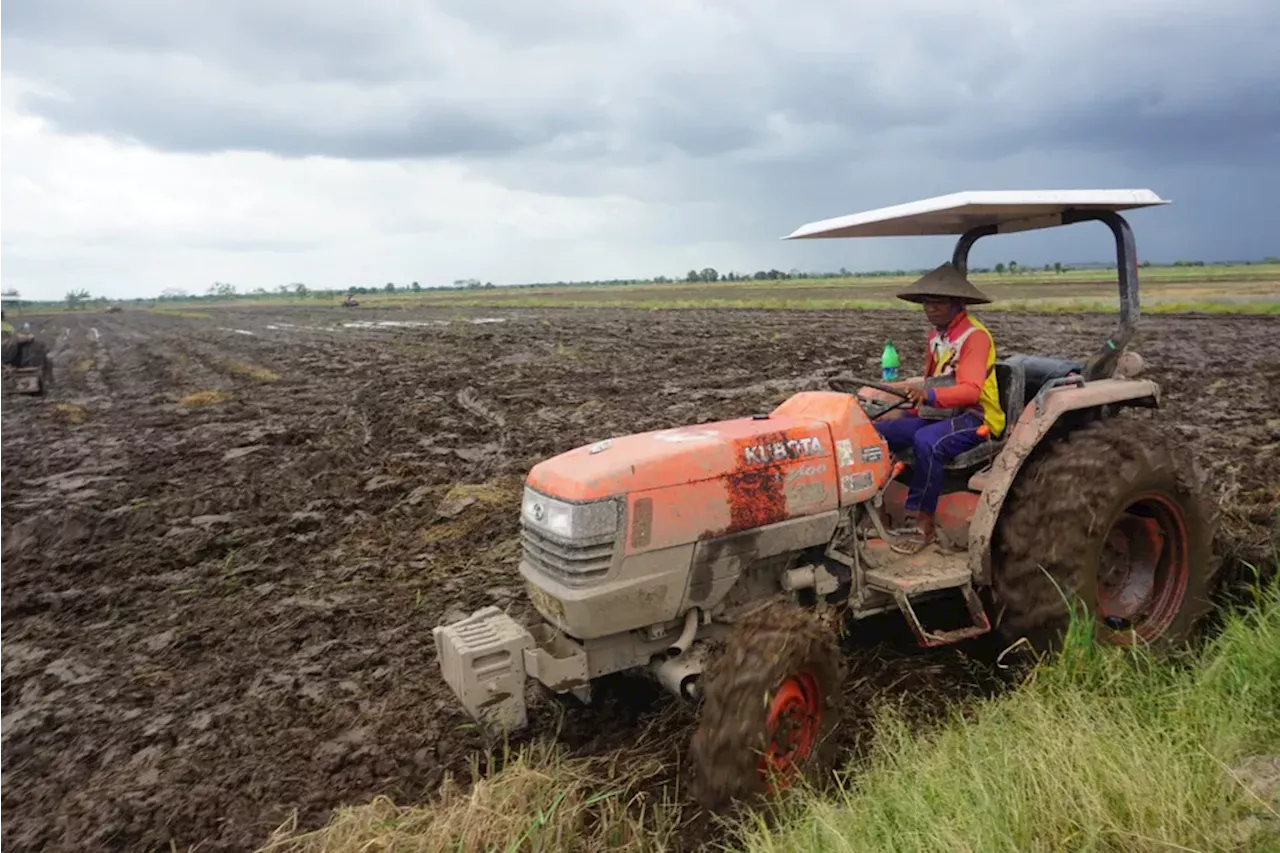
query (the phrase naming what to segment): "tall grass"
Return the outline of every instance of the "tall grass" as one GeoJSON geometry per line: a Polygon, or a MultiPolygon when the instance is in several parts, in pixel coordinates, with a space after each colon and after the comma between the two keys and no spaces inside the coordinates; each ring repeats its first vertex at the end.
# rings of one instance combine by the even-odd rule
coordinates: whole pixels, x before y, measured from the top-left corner
{"type": "Polygon", "coordinates": [[[928,734],[913,732],[891,708],[880,712],[870,757],[834,795],[804,794],[785,805],[781,823],[754,816],[742,830],[745,851],[1089,851],[1280,850],[1280,806],[1275,791],[1278,780],[1251,778],[1251,757],[1268,756],[1271,769],[1280,768],[1280,586],[1272,583],[1251,612],[1229,616],[1224,630],[1194,658],[1159,662],[1148,653],[1090,644],[1083,621],[1073,626],[1060,659],[1037,669],[1023,688],[976,705],[955,709],[943,726],[928,734]]]}

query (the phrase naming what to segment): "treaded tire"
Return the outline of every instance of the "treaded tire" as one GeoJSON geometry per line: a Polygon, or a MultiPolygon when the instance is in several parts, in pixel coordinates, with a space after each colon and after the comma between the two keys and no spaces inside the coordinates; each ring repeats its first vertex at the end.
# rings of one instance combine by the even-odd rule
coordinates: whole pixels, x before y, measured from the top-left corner
{"type": "MultiPolygon", "coordinates": [[[[1174,592],[1154,633],[1139,639],[1160,646],[1185,641],[1211,606],[1210,596],[1221,562],[1213,547],[1218,507],[1203,494],[1204,477],[1191,456],[1147,422],[1117,418],[1090,423],[1040,451],[1016,479],[999,522],[993,584],[1000,632],[1009,643],[1025,638],[1038,653],[1058,649],[1070,618],[1064,594],[1097,617],[1100,572],[1107,534],[1126,507],[1147,496],[1166,507],[1179,522],[1185,566],[1185,583],[1179,600],[1174,592]]],[[[1126,644],[1134,634],[1110,629],[1096,617],[1098,640],[1126,644]]]]}
{"type": "Polygon", "coordinates": [[[711,664],[699,682],[703,697],[699,725],[691,740],[692,792],[703,808],[716,812],[736,801],[750,806],[768,793],[768,779],[761,769],[761,756],[766,746],[766,726],[770,704],[778,688],[790,677],[802,671],[811,674],[820,690],[822,714],[814,748],[796,770],[808,782],[815,783],[830,770],[835,750],[834,732],[839,723],[840,693],[845,671],[837,635],[838,620],[827,620],[814,611],[789,602],[774,602],[742,619],[732,631],[721,654],[711,664]]]}

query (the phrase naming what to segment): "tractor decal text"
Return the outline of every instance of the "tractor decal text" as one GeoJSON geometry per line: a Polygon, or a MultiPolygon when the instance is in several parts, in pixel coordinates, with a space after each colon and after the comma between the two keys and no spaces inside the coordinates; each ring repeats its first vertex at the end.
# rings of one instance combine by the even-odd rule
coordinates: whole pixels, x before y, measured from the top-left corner
{"type": "Polygon", "coordinates": [[[806,437],[743,447],[746,465],[761,465],[821,454],[825,451],[819,437],[806,437]]]}
{"type": "Polygon", "coordinates": [[[844,474],[841,479],[841,487],[846,496],[871,488],[874,484],[873,473],[864,471],[854,474],[844,474]]]}
{"type": "Polygon", "coordinates": [[[848,439],[840,439],[836,443],[838,465],[842,468],[854,465],[854,454],[852,442],[848,439]]]}
{"type": "Polygon", "coordinates": [[[793,467],[784,475],[784,479],[788,481],[816,477],[826,472],[828,466],[824,463],[810,464],[793,467]]]}

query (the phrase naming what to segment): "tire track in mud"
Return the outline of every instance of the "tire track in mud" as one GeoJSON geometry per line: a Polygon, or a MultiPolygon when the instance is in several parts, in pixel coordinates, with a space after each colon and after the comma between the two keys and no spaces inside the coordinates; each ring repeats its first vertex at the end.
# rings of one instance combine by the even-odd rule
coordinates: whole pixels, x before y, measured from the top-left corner
{"type": "Polygon", "coordinates": [[[78,353],[70,367],[71,372],[83,374],[84,381],[89,397],[95,400],[110,403],[111,390],[105,377],[110,373],[112,366],[111,361],[110,338],[105,338],[99,326],[89,326],[88,328],[82,327],[76,331],[81,347],[86,353],[82,356],[78,353]]]}
{"type": "MultiPolygon", "coordinates": [[[[5,845],[50,851],[202,844],[201,850],[251,850],[296,806],[303,826],[318,826],[336,806],[385,794],[406,802],[427,797],[447,770],[465,777],[471,751],[483,744],[442,684],[428,630],[447,616],[493,603],[526,613],[517,573],[519,482],[530,466],[549,455],[618,434],[766,411],[806,383],[842,371],[875,375],[884,337],[893,337],[907,367],[920,365],[926,330],[916,315],[750,312],[504,311],[507,323],[475,325],[456,312],[359,310],[360,319],[463,320],[436,325],[330,330],[269,329],[270,325],[331,326],[352,316],[338,308],[220,310],[209,320],[138,313],[68,316],[67,359],[93,358],[96,368],[57,384],[51,400],[4,406],[3,734],[5,845]],[[86,403],[87,420],[71,424],[49,409],[64,396],[86,403]],[[200,406],[177,405],[184,394],[221,389],[231,398],[200,406]],[[229,360],[274,371],[274,381],[218,368],[229,360]]],[[[1263,350],[1238,351],[1237,342],[1266,335],[1268,319],[1153,317],[1137,347],[1165,389],[1166,416],[1216,476],[1235,512],[1242,547],[1257,547],[1275,533],[1278,424],[1280,365],[1263,350]]],[[[913,701],[924,715],[945,701],[994,689],[983,663],[958,651],[917,653],[904,626],[890,619],[861,624],[853,659],[848,749],[857,749],[858,722],[877,693],[913,701]]],[[[580,755],[647,749],[673,767],[681,762],[691,719],[645,681],[621,676],[600,687],[596,708],[568,708],[559,739],[580,755]]],[[[1100,316],[985,316],[1002,352],[1087,355],[1113,324],[1100,316]]],[[[554,704],[540,701],[529,738],[549,731],[554,704]]]]}

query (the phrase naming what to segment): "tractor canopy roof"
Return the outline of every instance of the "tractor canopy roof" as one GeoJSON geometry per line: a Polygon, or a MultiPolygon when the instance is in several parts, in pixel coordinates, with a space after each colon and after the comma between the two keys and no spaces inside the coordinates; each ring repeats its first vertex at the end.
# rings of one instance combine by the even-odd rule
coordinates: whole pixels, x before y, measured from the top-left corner
{"type": "Polygon", "coordinates": [[[1121,190],[1071,190],[971,191],[950,194],[814,222],[802,226],[782,239],[951,235],[961,235],[979,227],[995,227],[997,233],[1010,233],[1064,225],[1064,214],[1070,211],[1120,211],[1170,203],[1149,189],[1121,190]]]}

